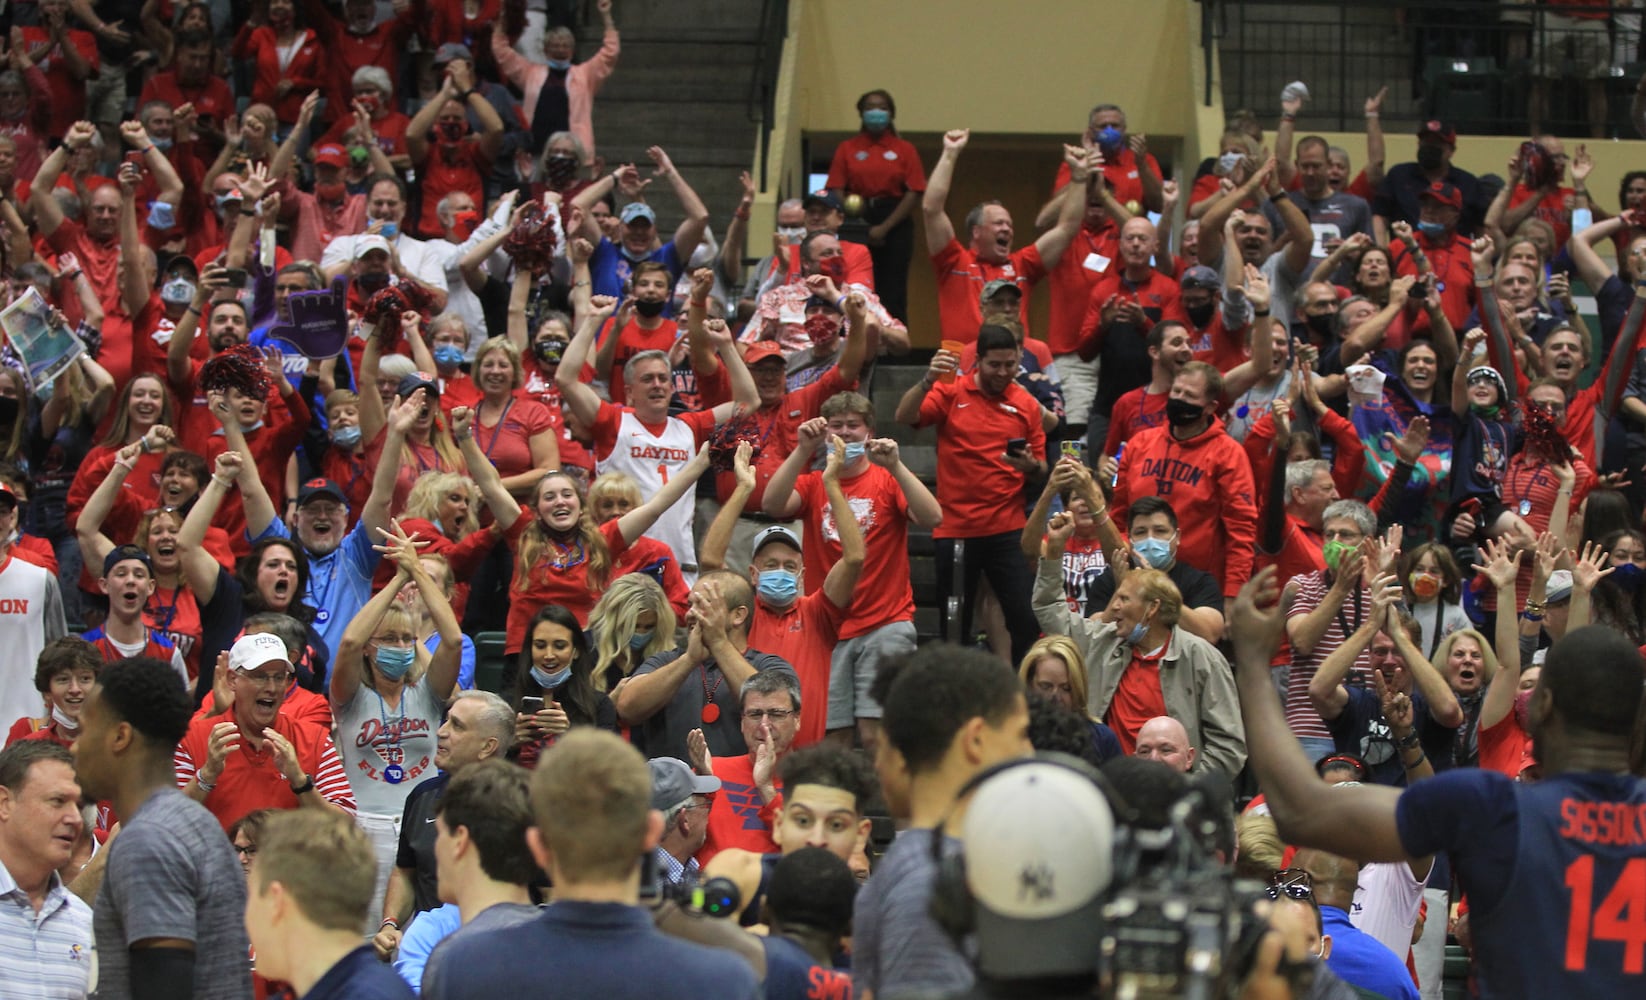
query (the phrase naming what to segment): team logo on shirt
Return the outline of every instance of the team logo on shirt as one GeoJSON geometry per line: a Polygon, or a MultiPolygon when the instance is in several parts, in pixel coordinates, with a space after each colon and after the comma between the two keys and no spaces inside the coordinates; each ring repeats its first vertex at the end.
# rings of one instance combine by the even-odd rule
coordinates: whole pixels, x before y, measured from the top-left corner
{"type": "MultiPolygon", "coordinates": [[[[848,503],[863,535],[867,537],[876,525],[877,521],[874,504],[872,498],[848,497],[848,503]]],[[[825,539],[836,544],[840,542],[837,526],[831,506],[824,511],[821,523],[821,529],[825,539]]]]}
{"type": "Polygon", "coordinates": [[[730,807],[734,815],[741,820],[742,829],[758,831],[767,830],[767,823],[759,816],[764,804],[755,786],[723,780],[721,794],[723,799],[730,807]]]}
{"type": "Polygon", "coordinates": [[[690,460],[692,454],[684,449],[661,446],[653,444],[631,445],[630,453],[633,458],[646,461],[685,462],[690,460]]]}
{"type": "MultiPolygon", "coordinates": [[[[355,741],[356,746],[363,749],[378,743],[391,743],[397,745],[400,740],[410,735],[427,734],[430,730],[430,725],[427,719],[411,718],[392,719],[386,726],[380,719],[370,718],[363,723],[355,741]]],[[[387,759],[386,748],[382,748],[378,751],[387,759]]]]}
{"type": "Polygon", "coordinates": [[[1169,495],[1175,483],[1183,483],[1191,487],[1198,486],[1204,474],[1204,470],[1195,465],[1176,459],[1168,458],[1152,459],[1143,460],[1140,474],[1141,478],[1154,478],[1157,483],[1157,494],[1163,496],[1169,495]]]}
{"type": "Polygon", "coordinates": [[[23,598],[0,599],[0,614],[13,614],[26,615],[29,611],[29,599],[23,598]]]}

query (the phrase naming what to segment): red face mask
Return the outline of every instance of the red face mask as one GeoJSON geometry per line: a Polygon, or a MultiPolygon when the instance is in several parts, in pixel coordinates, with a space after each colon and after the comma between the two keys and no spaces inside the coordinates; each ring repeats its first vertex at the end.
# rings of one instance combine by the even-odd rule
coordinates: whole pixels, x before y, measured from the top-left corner
{"type": "Polygon", "coordinates": [[[329,203],[339,203],[346,197],[347,191],[344,183],[339,181],[331,183],[316,182],[314,193],[319,200],[329,203]]]}
{"type": "Polygon", "coordinates": [[[814,344],[827,344],[833,341],[840,333],[840,322],[838,318],[828,313],[820,312],[806,318],[803,329],[814,344]]]}
{"type": "Polygon", "coordinates": [[[480,216],[478,212],[473,210],[455,212],[453,230],[459,241],[466,241],[473,233],[480,221],[480,216]]]}
{"type": "Polygon", "coordinates": [[[380,109],[380,99],[375,95],[362,95],[355,98],[357,103],[361,105],[368,114],[373,115],[380,109]]]}
{"type": "Polygon", "coordinates": [[[838,284],[844,280],[846,271],[843,257],[837,256],[822,259],[818,261],[818,272],[828,277],[838,284]]]}

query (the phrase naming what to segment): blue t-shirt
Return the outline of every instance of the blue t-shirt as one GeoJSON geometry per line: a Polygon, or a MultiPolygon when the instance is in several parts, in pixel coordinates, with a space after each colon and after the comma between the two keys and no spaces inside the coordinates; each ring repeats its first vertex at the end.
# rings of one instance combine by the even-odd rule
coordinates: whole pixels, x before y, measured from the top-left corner
{"type": "Polygon", "coordinates": [[[843,1000],[851,995],[851,978],[848,972],[820,964],[801,946],[781,936],[764,936],[760,940],[766,956],[767,969],[763,987],[766,1000],[843,1000]]]}
{"type": "MultiPolygon", "coordinates": [[[[1326,721],[1338,752],[1358,756],[1369,765],[1373,783],[1401,787],[1406,785],[1405,769],[1375,690],[1347,683],[1348,700],[1338,717],[1326,721]]],[[[1456,727],[1444,727],[1435,722],[1421,693],[1414,689],[1411,693],[1414,722],[1421,746],[1436,773],[1450,766],[1456,727]]]]}
{"type": "Polygon", "coordinates": [[[377,958],[373,948],[368,944],[351,951],[330,968],[304,995],[304,1000],[408,1000],[415,995],[392,970],[377,958]]]}
{"type": "Polygon", "coordinates": [[[1324,933],[1332,938],[1332,948],[1327,960],[1328,967],[1339,977],[1358,991],[1371,993],[1393,1000],[1419,1000],[1419,994],[1403,961],[1377,939],[1353,926],[1346,912],[1338,908],[1321,905],[1320,910],[1324,933]]]}
{"type": "Polygon", "coordinates": [[[1646,932],[1646,779],[1600,772],[1560,773],[1534,784],[1520,784],[1493,770],[1455,769],[1409,788],[1399,799],[1396,816],[1402,847],[1412,857],[1449,850],[1459,883],[1469,898],[1477,983],[1481,998],[1616,997],[1639,995],[1646,932]]]}
{"type": "MultiPolygon", "coordinates": [[[[474,686],[476,651],[474,644],[468,635],[464,634],[462,638],[462,647],[457,685],[459,690],[472,690],[474,686]]],[[[431,654],[440,646],[440,636],[435,632],[425,642],[425,646],[431,654]]]]}
{"type": "Polygon", "coordinates": [[[452,967],[466,970],[438,1000],[497,1000],[501,997],[595,997],[601,1000],[755,1000],[761,993],[752,968],[735,953],[674,939],[657,930],[646,910],[625,904],[561,901],[550,904],[537,919],[485,935],[452,941],[442,956],[452,967]]]}
{"type": "MultiPolygon", "coordinates": [[[[337,549],[320,558],[305,552],[309,565],[308,581],[305,603],[316,609],[313,625],[324,640],[330,655],[334,657],[344,631],[351,620],[369,600],[373,593],[372,579],[381,555],[373,549],[373,540],[365,523],[361,520],[345,537],[337,549]]],[[[267,537],[292,538],[290,531],[281,519],[275,518],[259,535],[248,537],[253,544],[267,537]]]]}
{"type": "MultiPolygon", "coordinates": [[[[631,276],[633,265],[640,261],[631,261],[616,243],[602,236],[589,262],[592,294],[613,296],[621,299],[624,294],[624,286],[631,276]]],[[[684,266],[675,250],[675,243],[671,240],[647,254],[642,260],[662,263],[668,268],[671,288],[680,279],[684,266]]],[[[672,315],[670,304],[665,303],[665,315],[672,315]]]]}
{"type": "Polygon", "coordinates": [[[415,913],[400,942],[393,965],[394,970],[414,993],[421,994],[421,987],[426,966],[433,950],[461,927],[461,914],[457,904],[443,904],[429,910],[415,913]]]}

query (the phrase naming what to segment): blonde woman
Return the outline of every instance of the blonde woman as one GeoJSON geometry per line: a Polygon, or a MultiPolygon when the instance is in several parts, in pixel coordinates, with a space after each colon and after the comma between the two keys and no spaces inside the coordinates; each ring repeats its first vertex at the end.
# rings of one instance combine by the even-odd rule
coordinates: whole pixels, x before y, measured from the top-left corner
{"type": "Polygon", "coordinates": [[[651,656],[676,649],[677,617],[661,586],[649,576],[633,573],[614,579],[589,614],[588,631],[594,646],[594,664],[592,680],[596,690],[613,696],[637,666],[651,656]]]}
{"type": "Polygon", "coordinates": [[[1431,659],[1432,666],[1447,680],[1464,712],[1464,724],[1458,728],[1453,745],[1453,765],[1459,767],[1476,766],[1478,762],[1478,724],[1485,693],[1498,668],[1498,659],[1491,645],[1483,634],[1471,627],[1453,632],[1444,638],[1431,659]]]}
{"type": "Polygon", "coordinates": [[[1087,673],[1083,657],[1073,639],[1064,635],[1049,635],[1038,640],[1027,652],[1020,663],[1019,676],[1028,691],[1040,695],[1089,721],[1094,745],[1099,759],[1107,760],[1124,754],[1113,729],[1091,716],[1088,707],[1087,673]]]}
{"type": "Polygon", "coordinates": [[[347,626],[341,638],[330,680],[330,695],[338,747],[358,806],[357,820],[372,838],[378,864],[374,905],[370,913],[381,913],[383,891],[394,862],[405,801],[412,788],[435,775],[436,734],[457,679],[462,645],[459,624],[439,585],[431,579],[419,558],[416,540],[398,524],[376,548],[398,567],[392,585],[380,589],[347,626]],[[415,583],[442,640],[431,654],[420,640],[420,619],[398,599],[405,584],[415,583]]]}
{"type": "Polygon", "coordinates": [[[505,488],[518,498],[525,498],[543,475],[560,466],[556,423],[546,405],[518,394],[525,382],[519,348],[506,337],[491,337],[477,349],[473,363],[474,381],[482,395],[475,407],[474,433],[483,453],[500,474],[505,488]]]}

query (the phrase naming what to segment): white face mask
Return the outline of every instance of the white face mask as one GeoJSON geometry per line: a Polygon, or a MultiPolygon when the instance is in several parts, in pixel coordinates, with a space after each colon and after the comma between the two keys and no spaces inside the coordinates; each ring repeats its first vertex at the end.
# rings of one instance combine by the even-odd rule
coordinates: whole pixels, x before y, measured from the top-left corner
{"type": "Polygon", "coordinates": [[[798,245],[804,238],[806,234],[806,230],[802,226],[789,227],[779,226],[776,230],[777,235],[781,238],[789,245],[798,245]]]}
{"type": "Polygon", "coordinates": [[[80,725],[79,721],[70,717],[58,706],[53,704],[51,714],[53,722],[61,728],[71,732],[78,732],[80,725]]]}

